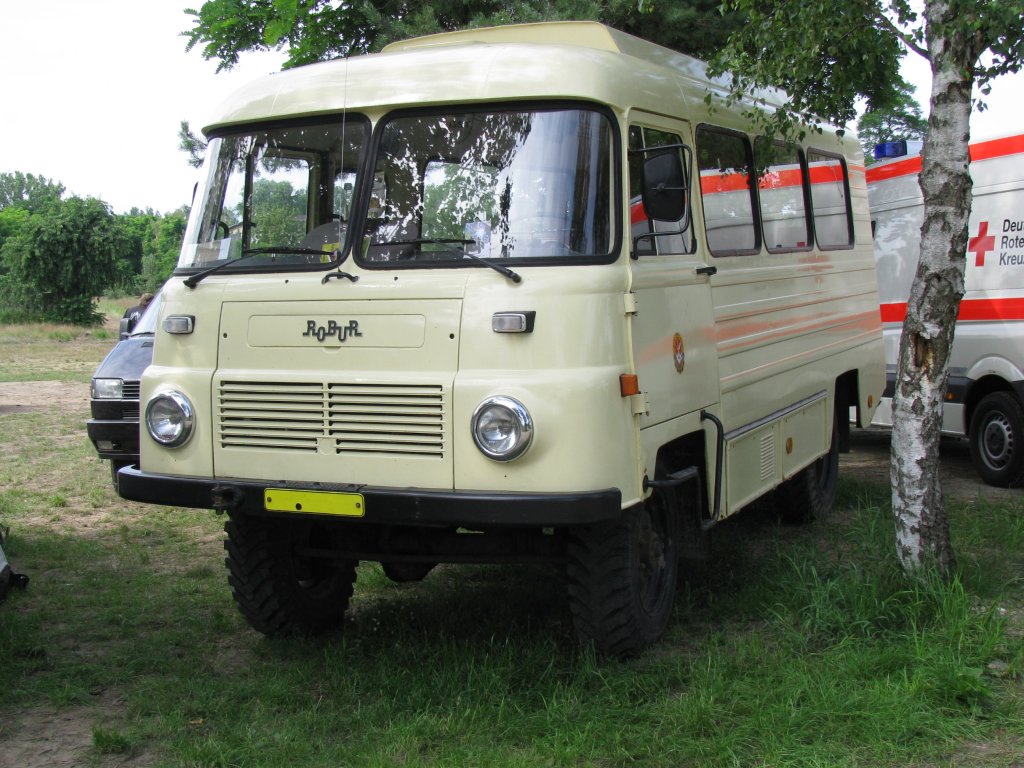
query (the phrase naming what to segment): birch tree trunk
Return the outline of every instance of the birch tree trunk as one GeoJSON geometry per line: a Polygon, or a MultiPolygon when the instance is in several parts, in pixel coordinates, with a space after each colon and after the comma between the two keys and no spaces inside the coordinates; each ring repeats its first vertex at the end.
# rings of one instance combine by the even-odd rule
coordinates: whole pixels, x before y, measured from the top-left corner
{"type": "Polygon", "coordinates": [[[919,261],[910,296],[901,340],[893,408],[891,479],[898,555],[904,569],[911,574],[933,568],[948,576],[955,565],[939,472],[939,446],[943,401],[946,390],[949,354],[964,283],[972,184],[969,173],[969,123],[973,77],[972,41],[947,39],[956,12],[949,0],[931,0],[925,9],[927,43],[933,74],[928,131],[925,139],[920,184],[925,202],[919,261]]]}

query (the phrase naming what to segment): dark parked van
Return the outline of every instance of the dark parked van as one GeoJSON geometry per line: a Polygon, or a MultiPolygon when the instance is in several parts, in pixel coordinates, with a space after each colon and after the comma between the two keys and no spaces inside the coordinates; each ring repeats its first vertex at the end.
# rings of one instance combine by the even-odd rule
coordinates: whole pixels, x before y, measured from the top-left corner
{"type": "Polygon", "coordinates": [[[87,422],[87,432],[101,459],[110,460],[112,479],[116,488],[118,468],[139,462],[139,395],[142,373],[151,362],[154,337],[159,312],[160,298],[159,293],[150,303],[131,331],[114,347],[95,371],[91,385],[91,418],[87,422]]]}

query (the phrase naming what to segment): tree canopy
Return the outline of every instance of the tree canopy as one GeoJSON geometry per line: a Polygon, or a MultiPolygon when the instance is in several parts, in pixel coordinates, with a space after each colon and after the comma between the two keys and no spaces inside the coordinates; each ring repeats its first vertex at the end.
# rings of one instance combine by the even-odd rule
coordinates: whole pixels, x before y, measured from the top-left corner
{"type": "Polygon", "coordinates": [[[289,2],[267,2],[263,0],[208,0],[198,8],[185,11],[193,17],[193,26],[183,33],[188,39],[188,50],[198,46],[206,59],[218,61],[218,71],[235,66],[243,52],[275,49],[287,51],[286,68],[342,56],[377,51],[390,42],[420,35],[473,27],[557,20],[596,20],[689,54],[706,58],[713,54],[739,25],[741,15],[733,12],[721,14],[719,0],[692,0],[659,5],[657,14],[642,13],[635,0],[521,0],[515,3],[480,0],[471,3],[448,0],[411,0],[404,2],[373,0],[359,4],[341,4],[328,0],[305,0],[289,2]]]}
{"type": "Polygon", "coordinates": [[[49,204],[59,200],[65,192],[64,186],[58,182],[52,181],[42,176],[17,172],[0,174],[0,211],[12,207],[17,207],[29,212],[35,212],[49,204]]]}
{"type": "Polygon", "coordinates": [[[186,207],[166,215],[135,209],[124,215],[114,215],[107,204],[94,198],[64,197],[64,185],[40,176],[16,172],[0,174],[0,311],[5,321],[47,321],[88,325],[97,321],[94,298],[105,292],[138,292],[157,289],[171,275],[177,261],[188,213],[186,207]]]}
{"type": "Polygon", "coordinates": [[[870,164],[874,160],[871,153],[874,146],[881,143],[904,140],[923,140],[927,127],[927,121],[922,115],[920,106],[914,97],[911,86],[904,81],[896,85],[897,92],[894,102],[888,106],[869,109],[859,118],[857,126],[858,137],[864,150],[866,162],[870,164]]]}
{"type": "Polygon", "coordinates": [[[130,237],[117,223],[108,206],[97,199],[72,198],[52,203],[44,214],[31,216],[14,236],[3,243],[3,259],[8,270],[9,292],[21,305],[32,308],[46,319],[57,322],[87,325],[97,321],[94,297],[100,295],[116,276],[118,262],[129,255],[131,247],[130,237]]]}

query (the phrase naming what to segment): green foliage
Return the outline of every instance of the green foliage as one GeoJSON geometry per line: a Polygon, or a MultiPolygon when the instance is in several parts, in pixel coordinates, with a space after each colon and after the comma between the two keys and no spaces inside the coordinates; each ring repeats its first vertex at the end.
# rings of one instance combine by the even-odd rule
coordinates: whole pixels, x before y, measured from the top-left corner
{"type": "MultiPolygon", "coordinates": [[[[833,0],[784,0],[767,4],[754,0],[726,0],[724,8],[747,19],[713,61],[716,72],[732,72],[732,101],[756,87],[779,86],[789,94],[790,104],[763,122],[770,130],[793,135],[798,121],[811,121],[816,116],[844,127],[855,118],[857,98],[867,99],[869,112],[901,114],[910,108],[905,83],[898,75],[900,58],[909,50],[928,59],[929,53],[923,46],[925,31],[921,19],[906,0],[858,0],[852,3],[833,0]]],[[[1020,70],[1024,59],[1024,18],[1017,3],[997,2],[977,3],[966,0],[951,0],[946,22],[933,24],[930,31],[934,40],[942,36],[964,64],[964,73],[984,90],[988,82],[999,75],[1020,70]],[[987,51],[984,63],[979,59],[987,51]]]]}
{"type": "Polygon", "coordinates": [[[141,290],[155,291],[170,277],[177,263],[189,213],[188,207],[184,207],[163,216],[152,223],[143,244],[143,249],[140,286],[141,290]]]}
{"type": "Polygon", "coordinates": [[[58,182],[52,181],[43,177],[19,172],[0,174],[0,210],[15,206],[30,212],[35,212],[52,203],[60,200],[65,192],[64,186],[58,182]]]}
{"type": "MultiPolygon", "coordinates": [[[[200,45],[204,58],[218,60],[218,71],[235,66],[242,52],[275,49],[288,51],[286,68],[342,56],[380,50],[387,43],[411,37],[465,28],[556,20],[596,20],[683,52],[706,57],[712,54],[741,22],[735,13],[721,15],[718,0],[696,0],[664,4],[656,14],[642,13],[635,0],[521,0],[516,3],[481,0],[469,3],[458,0],[414,0],[399,3],[392,0],[370,0],[364,3],[341,4],[328,0],[257,2],[250,0],[208,0],[198,9],[185,11],[194,17],[193,27],[185,32],[189,50],[200,45]]],[[[195,144],[186,140],[189,132],[182,130],[183,149],[191,154],[195,144]]]]}
{"type": "Polygon", "coordinates": [[[181,121],[178,134],[179,142],[179,149],[189,155],[189,164],[196,169],[202,166],[207,144],[192,132],[188,121],[181,121]]]}
{"type": "Polygon", "coordinates": [[[823,119],[841,126],[849,124],[856,116],[855,101],[861,97],[867,99],[869,110],[890,108],[898,96],[894,87],[903,50],[902,42],[889,27],[878,22],[881,9],[871,0],[841,3],[833,0],[789,0],[768,4],[750,0],[727,0],[726,6],[747,17],[747,23],[737,31],[713,62],[713,70],[718,73],[729,72],[732,90],[729,101],[737,101],[756,87],[778,87],[787,92],[788,107],[762,116],[750,114],[771,132],[794,137],[807,129],[799,127],[823,119]]]}
{"type": "Polygon", "coordinates": [[[858,135],[867,163],[873,162],[872,149],[876,144],[902,140],[923,140],[927,127],[927,120],[922,117],[920,106],[914,98],[911,86],[902,79],[897,86],[897,96],[891,105],[885,108],[876,108],[867,110],[858,121],[858,135]]]}
{"type": "MultiPolygon", "coordinates": [[[[251,205],[251,216],[259,225],[254,228],[250,247],[272,247],[276,245],[300,245],[305,234],[305,221],[307,200],[305,190],[295,190],[290,182],[259,179],[253,185],[251,205]]],[[[237,220],[241,221],[243,214],[241,203],[235,213],[237,220]]]]}
{"type": "Polygon", "coordinates": [[[46,321],[88,324],[98,321],[91,298],[104,292],[135,294],[159,288],[171,274],[177,262],[188,215],[187,206],[163,216],[151,210],[132,209],[128,214],[114,216],[105,203],[91,198],[62,200],[64,185],[37,175],[15,172],[0,175],[0,321],[18,323],[46,321]]]}
{"type": "Polygon", "coordinates": [[[49,321],[85,325],[95,324],[101,319],[94,306],[94,299],[116,278],[119,261],[130,258],[132,242],[106,204],[96,199],[73,198],[53,203],[23,223],[16,235],[7,240],[0,255],[6,267],[5,300],[49,321]]]}

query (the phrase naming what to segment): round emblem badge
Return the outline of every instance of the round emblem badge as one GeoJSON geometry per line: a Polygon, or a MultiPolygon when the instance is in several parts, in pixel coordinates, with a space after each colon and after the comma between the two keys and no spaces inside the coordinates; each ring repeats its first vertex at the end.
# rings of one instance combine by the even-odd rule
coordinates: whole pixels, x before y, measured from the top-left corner
{"type": "Polygon", "coordinates": [[[676,333],[673,338],[673,358],[675,367],[678,373],[682,373],[685,366],[685,353],[683,337],[678,333],[676,333]]]}

